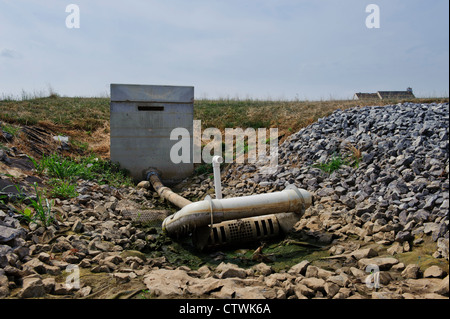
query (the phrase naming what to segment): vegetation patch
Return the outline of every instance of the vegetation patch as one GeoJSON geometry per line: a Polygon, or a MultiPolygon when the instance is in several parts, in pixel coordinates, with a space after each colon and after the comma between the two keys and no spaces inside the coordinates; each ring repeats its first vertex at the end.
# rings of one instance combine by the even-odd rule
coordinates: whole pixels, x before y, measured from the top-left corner
{"type": "Polygon", "coordinates": [[[52,183],[69,192],[68,183],[73,183],[79,178],[87,180],[94,180],[101,184],[108,184],[115,187],[124,186],[129,186],[133,185],[132,179],[127,174],[127,172],[122,169],[117,165],[93,155],[86,157],[79,157],[77,158],[65,157],[56,153],[49,156],[43,156],[41,160],[37,161],[30,157],[39,175],[46,175],[53,178],[52,183]],[[61,180],[62,182],[56,183],[55,179],[61,180]]]}

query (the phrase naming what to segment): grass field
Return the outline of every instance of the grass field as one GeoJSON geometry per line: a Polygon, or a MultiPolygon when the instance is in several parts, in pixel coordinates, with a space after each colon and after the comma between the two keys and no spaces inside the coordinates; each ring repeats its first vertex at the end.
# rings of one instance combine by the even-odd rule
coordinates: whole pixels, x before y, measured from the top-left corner
{"type": "MultiPolygon", "coordinates": [[[[353,100],[292,101],[273,101],[250,99],[219,99],[215,100],[201,99],[194,102],[194,119],[202,121],[202,129],[213,127],[220,129],[240,127],[244,129],[248,127],[257,128],[267,128],[274,127],[278,128],[278,134],[284,138],[321,118],[329,115],[337,109],[347,109],[353,107],[369,105],[385,105],[406,102],[406,100],[361,101],[353,100]]],[[[35,125],[52,130],[57,133],[71,136],[77,143],[89,145],[90,150],[107,157],[109,153],[109,98],[60,97],[56,93],[49,96],[17,100],[5,98],[0,101],[0,120],[9,124],[11,129],[14,129],[14,125],[35,125]]],[[[419,98],[408,101],[417,103],[440,102],[448,102],[449,98],[419,98]]]]}

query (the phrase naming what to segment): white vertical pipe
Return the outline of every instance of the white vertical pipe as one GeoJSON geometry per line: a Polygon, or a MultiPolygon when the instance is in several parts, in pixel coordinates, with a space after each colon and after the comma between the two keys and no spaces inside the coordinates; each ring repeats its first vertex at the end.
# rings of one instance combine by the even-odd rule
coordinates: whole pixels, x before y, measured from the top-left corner
{"type": "Polygon", "coordinates": [[[221,177],[220,174],[220,165],[223,161],[223,158],[220,156],[214,156],[212,159],[213,170],[214,178],[215,195],[216,199],[222,199],[221,177]]]}

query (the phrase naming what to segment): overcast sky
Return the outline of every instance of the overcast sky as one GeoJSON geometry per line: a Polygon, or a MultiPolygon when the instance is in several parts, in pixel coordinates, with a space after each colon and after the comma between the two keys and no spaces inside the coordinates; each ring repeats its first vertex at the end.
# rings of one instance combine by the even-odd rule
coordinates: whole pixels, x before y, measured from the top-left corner
{"type": "Polygon", "coordinates": [[[355,92],[375,92],[379,90],[405,90],[409,85],[418,96],[448,96],[449,78],[449,0],[443,0],[224,0],[220,1],[174,0],[129,0],[125,1],[61,0],[0,0],[0,95],[19,95],[22,90],[29,92],[47,91],[49,86],[62,96],[96,96],[109,94],[109,83],[118,83],[195,86],[195,98],[211,98],[308,99],[351,98],[355,92]],[[366,23],[368,4],[377,4],[380,10],[380,27],[368,29],[366,23]],[[68,4],[76,4],[80,11],[80,28],[70,28],[66,26],[68,4]]]}

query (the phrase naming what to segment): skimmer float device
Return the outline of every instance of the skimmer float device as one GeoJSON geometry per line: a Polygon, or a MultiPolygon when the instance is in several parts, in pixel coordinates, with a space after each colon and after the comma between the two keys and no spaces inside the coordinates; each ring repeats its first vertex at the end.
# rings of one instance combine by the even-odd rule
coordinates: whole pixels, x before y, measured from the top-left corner
{"type": "Polygon", "coordinates": [[[203,201],[192,202],[171,191],[161,183],[160,174],[157,170],[151,169],[147,170],[147,178],[157,193],[181,209],[163,221],[162,225],[163,229],[169,236],[179,238],[184,236],[191,235],[195,246],[199,249],[212,248],[225,245],[268,239],[290,231],[294,225],[298,222],[308,207],[312,205],[313,198],[310,193],[293,185],[288,185],[284,190],[277,192],[230,198],[222,198],[220,175],[220,164],[223,159],[219,156],[214,156],[212,161],[214,174],[215,200],[208,195],[203,201]]]}

